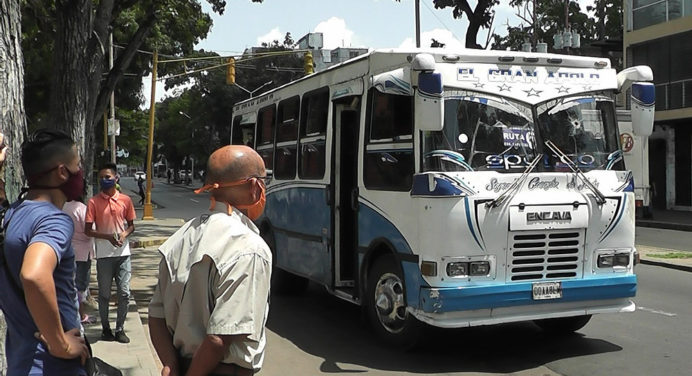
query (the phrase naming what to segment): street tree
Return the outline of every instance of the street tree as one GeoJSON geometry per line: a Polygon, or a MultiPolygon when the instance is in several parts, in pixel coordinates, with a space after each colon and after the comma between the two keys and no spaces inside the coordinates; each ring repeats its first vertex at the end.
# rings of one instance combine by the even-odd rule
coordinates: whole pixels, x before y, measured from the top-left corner
{"type": "Polygon", "coordinates": [[[530,40],[535,47],[535,42],[540,41],[546,42],[552,51],[554,33],[562,32],[567,27],[578,32],[582,38],[582,44],[586,44],[595,39],[594,30],[594,22],[581,8],[577,1],[568,2],[567,15],[565,8],[566,2],[562,0],[546,0],[542,1],[526,0],[511,0],[509,4],[517,10],[516,15],[522,20],[520,24],[512,26],[507,20],[507,35],[503,36],[493,34],[492,49],[504,50],[508,48],[514,50],[520,50],[522,43],[530,40]]]}
{"type": "MultiPolygon", "coordinates": [[[[53,36],[49,92],[43,94],[49,98],[48,113],[45,118],[50,120],[51,126],[65,130],[75,138],[82,152],[85,166],[92,166],[94,158],[95,128],[100,126],[111,94],[121,82],[127,70],[137,66],[136,75],[147,74],[150,68],[150,56],[143,56],[137,51],[143,48],[158,49],[163,53],[179,55],[191,52],[195,43],[205,36],[211,26],[211,18],[203,12],[199,2],[183,0],[121,0],[103,0],[96,2],[89,0],[59,0],[55,2],[43,2],[36,0],[26,0],[27,7],[40,19],[36,24],[42,33],[53,36]],[[116,45],[116,57],[111,69],[106,61],[111,31],[116,45]]],[[[221,14],[225,10],[226,0],[207,0],[212,6],[213,11],[221,14]]]]}
{"type": "Polygon", "coordinates": [[[476,0],[476,7],[472,7],[469,1],[465,0],[433,0],[434,6],[438,9],[443,9],[448,7],[452,8],[452,13],[454,18],[459,19],[466,17],[469,23],[466,33],[465,40],[465,48],[482,49],[486,47],[479,44],[477,41],[478,34],[481,28],[490,29],[492,25],[495,13],[492,8],[501,2],[498,0],[476,0]]]}
{"type": "Polygon", "coordinates": [[[187,61],[186,66],[188,71],[194,73],[166,80],[166,87],[178,86],[186,83],[192,85],[176,96],[168,98],[156,108],[158,127],[156,131],[158,143],[162,144],[161,153],[166,156],[170,166],[181,169],[183,160],[189,161],[186,157],[192,156],[199,166],[195,168],[204,168],[204,163],[213,150],[230,142],[230,129],[233,105],[250,97],[249,90],[256,95],[295,80],[303,76],[303,62],[302,53],[292,52],[293,41],[288,32],[282,45],[278,40],[248,51],[241,56],[236,56],[236,85],[226,84],[226,67],[222,65],[228,60],[212,52],[198,51],[190,56],[206,59],[187,61]],[[280,54],[262,57],[263,53],[280,54]]]}
{"type": "Polygon", "coordinates": [[[0,88],[0,130],[6,136],[4,141],[10,148],[11,152],[7,153],[1,177],[4,185],[4,190],[8,200],[13,201],[17,198],[23,182],[23,173],[20,161],[20,148],[26,132],[24,107],[23,60],[19,41],[21,40],[21,21],[20,2],[16,0],[0,0],[0,88]]]}

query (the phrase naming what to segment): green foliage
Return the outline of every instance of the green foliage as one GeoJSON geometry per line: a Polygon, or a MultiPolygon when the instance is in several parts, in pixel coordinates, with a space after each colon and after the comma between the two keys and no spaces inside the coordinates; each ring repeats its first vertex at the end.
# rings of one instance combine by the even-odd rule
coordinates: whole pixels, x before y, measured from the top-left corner
{"type": "MultiPolygon", "coordinates": [[[[206,37],[212,26],[211,17],[202,11],[201,2],[185,0],[119,0],[114,2],[110,24],[113,30],[114,52],[116,59],[146,21],[151,9],[155,9],[156,22],[148,36],[138,48],[145,51],[159,50],[163,55],[178,56],[191,54],[196,43],[206,37]]],[[[55,2],[45,2],[34,0],[22,1],[22,47],[25,60],[25,108],[29,130],[41,127],[53,127],[48,116],[50,95],[51,76],[61,69],[52,65],[54,36],[57,25],[55,2]]],[[[148,75],[151,69],[151,54],[138,53],[124,70],[124,75],[115,88],[116,117],[121,121],[121,133],[116,142],[131,153],[126,163],[142,164],[146,155],[147,121],[142,121],[144,113],[139,110],[144,101],[141,93],[142,77],[148,75]]],[[[100,114],[96,114],[95,130],[95,147],[97,156],[101,154],[103,134],[100,114]]],[[[163,75],[181,70],[183,64],[167,64],[159,67],[159,74],[163,75]]],[[[214,11],[221,14],[225,11],[226,0],[207,0],[214,11]]],[[[104,72],[108,72],[108,61],[104,59],[104,72]]],[[[103,48],[107,48],[107,41],[101,41],[103,48]]],[[[95,1],[94,8],[100,4],[95,1]]],[[[259,3],[263,0],[252,0],[259,3]]]]}
{"type": "MultiPolygon", "coordinates": [[[[225,79],[225,66],[208,69],[185,76],[167,80],[166,86],[171,87],[187,83],[192,85],[178,95],[167,99],[156,107],[157,125],[155,143],[161,146],[158,152],[168,160],[169,167],[190,169],[188,162],[183,166],[182,162],[186,156],[193,156],[195,163],[195,170],[204,169],[207,158],[216,148],[230,143],[230,132],[233,104],[249,98],[249,94],[238,86],[252,92],[261,87],[256,95],[302,77],[302,53],[295,53],[266,57],[252,56],[249,51],[236,59],[237,85],[227,85],[225,79]]],[[[277,40],[266,46],[254,49],[254,53],[279,52],[291,52],[289,46],[293,44],[290,33],[287,33],[282,46],[277,40]]],[[[220,57],[215,59],[189,61],[185,64],[189,72],[225,64],[227,59],[220,57]]],[[[211,52],[199,51],[190,56],[203,57],[219,56],[211,52]]]]}
{"type": "MultiPolygon", "coordinates": [[[[593,6],[587,6],[585,11],[594,12],[594,17],[591,17],[581,9],[578,2],[570,0],[568,10],[568,19],[571,30],[576,29],[581,36],[581,45],[586,46],[593,42],[607,39],[622,40],[622,1],[614,0],[596,0],[593,6]]],[[[492,48],[502,50],[509,48],[515,50],[520,50],[525,40],[530,40],[533,33],[536,33],[536,40],[546,42],[551,50],[553,45],[553,36],[556,32],[565,30],[565,0],[545,0],[543,1],[536,1],[535,10],[537,17],[536,25],[533,25],[533,20],[529,18],[519,25],[515,26],[508,26],[508,32],[506,36],[493,35],[492,48]]],[[[533,0],[511,0],[509,4],[519,10],[531,7],[533,0]]],[[[572,51],[572,53],[582,53],[586,51],[572,51]]]]}

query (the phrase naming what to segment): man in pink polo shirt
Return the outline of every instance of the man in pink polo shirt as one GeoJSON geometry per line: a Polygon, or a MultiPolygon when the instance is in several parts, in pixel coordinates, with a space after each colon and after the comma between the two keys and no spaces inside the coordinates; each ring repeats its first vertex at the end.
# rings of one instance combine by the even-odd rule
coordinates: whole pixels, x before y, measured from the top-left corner
{"type": "Polygon", "coordinates": [[[97,271],[99,313],[102,325],[102,340],[110,341],[115,340],[122,343],[128,343],[129,339],[124,333],[124,324],[128,308],[130,291],[129,286],[131,273],[130,250],[127,238],[134,230],[134,220],[136,216],[133,204],[130,197],[117,191],[116,186],[117,168],[115,164],[106,164],[98,171],[98,181],[102,191],[90,199],[87,206],[84,234],[95,238],[97,271]],[[113,277],[116,281],[118,300],[116,326],[115,335],[111,330],[108,315],[113,277]],[[95,230],[91,227],[95,223],[95,230]]]}

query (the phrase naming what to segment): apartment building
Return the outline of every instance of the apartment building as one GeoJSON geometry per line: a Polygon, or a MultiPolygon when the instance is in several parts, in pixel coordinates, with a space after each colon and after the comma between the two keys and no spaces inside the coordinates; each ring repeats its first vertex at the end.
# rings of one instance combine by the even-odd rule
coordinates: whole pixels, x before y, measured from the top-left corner
{"type": "Polygon", "coordinates": [[[655,209],[680,210],[692,211],[692,11],[692,0],[624,0],[624,28],[623,43],[625,68],[636,65],[649,65],[653,71],[656,88],[656,107],[654,132],[649,139],[649,171],[653,197],[652,204],[655,209]]]}

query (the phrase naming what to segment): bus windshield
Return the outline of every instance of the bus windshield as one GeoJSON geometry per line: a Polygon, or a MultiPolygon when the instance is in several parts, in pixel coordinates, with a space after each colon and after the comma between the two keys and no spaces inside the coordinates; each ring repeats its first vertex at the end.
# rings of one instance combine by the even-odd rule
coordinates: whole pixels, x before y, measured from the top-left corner
{"type": "MultiPolygon", "coordinates": [[[[537,107],[538,129],[543,141],[551,141],[575,163],[581,170],[604,169],[623,169],[623,163],[614,161],[614,152],[618,150],[616,121],[613,101],[606,97],[576,97],[564,98],[547,102],[537,107]]],[[[550,153],[546,153],[546,160],[542,165],[545,170],[552,171],[568,171],[569,167],[560,161],[558,157],[550,153]]]]}
{"type": "Polygon", "coordinates": [[[425,132],[423,140],[424,170],[448,171],[481,170],[493,170],[503,172],[514,172],[526,166],[535,156],[536,150],[535,132],[531,109],[529,106],[502,98],[474,92],[446,90],[445,94],[444,115],[444,129],[438,132],[425,132]]]}
{"type": "Polygon", "coordinates": [[[570,171],[569,166],[548,150],[542,143],[550,140],[582,170],[603,169],[623,169],[623,163],[615,159],[618,150],[616,121],[613,100],[604,96],[575,96],[548,101],[536,106],[535,119],[533,108],[526,104],[484,94],[466,91],[446,90],[445,94],[444,115],[444,127],[442,131],[423,132],[423,171],[495,171],[503,173],[522,172],[540,152],[544,154],[543,161],[537,165],[536,171],[570,171]]]}

